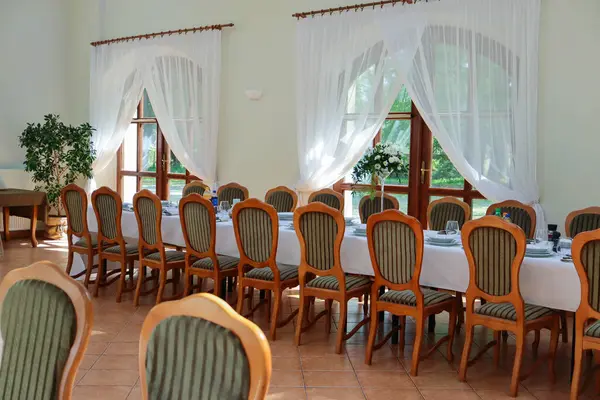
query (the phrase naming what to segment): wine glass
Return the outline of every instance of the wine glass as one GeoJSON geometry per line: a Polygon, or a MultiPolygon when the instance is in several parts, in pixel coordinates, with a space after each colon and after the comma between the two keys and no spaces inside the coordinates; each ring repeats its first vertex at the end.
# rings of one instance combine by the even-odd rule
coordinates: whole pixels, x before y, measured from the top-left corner
{"type": "Polygon", "coordinates": [[[220,209],[223,213],[227,214],[231,207],[229,202],[227,201],[221,201],[220,204],[220,209]]]}
{"type": "Polygon", "coordinates": [[[458,221],[447,221],[445,230],[447,234],[454,234],[458,233],[459,229],[459,226],[458,221]]]}
{"type": "Polygon", "coordinates": [[[545,228],[537,228],[535,232],[535,238],[537,243],[543,243],[548,241],[548,230],[545,228]]]}

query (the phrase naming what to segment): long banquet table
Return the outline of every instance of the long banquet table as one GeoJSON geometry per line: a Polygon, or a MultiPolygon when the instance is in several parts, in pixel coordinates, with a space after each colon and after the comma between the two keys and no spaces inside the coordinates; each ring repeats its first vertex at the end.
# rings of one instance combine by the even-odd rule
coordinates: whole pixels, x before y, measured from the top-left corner
{"type": "MultiPolygon", "coordinates": [[[[520,280],[521,293],[527,303],[568,311],[576,311],[580,301],[580,282],[573,264],[562,262],[559,255],[549,258],[532,258],[526,257],[521,267],[520,280]]],[[[469,282],[469,267],[464,251],[460,246],[448,247],[433,246],[425,244],[422,271],[420,281],[422,285],[443,289],[465,292],[469,282]]],[[[366,237],[356,236],[352,233],[353,228],[348,227],[341,248],[341,265],[347,273],[373,275],[366,237]]],[[[287,227],[290,221],[282,221],[280,225],[277,261],[285,264],[298,265],[300,261],[300,247],[295,231],[287,227]]],[[[235,239],[232,222],[217,222],[216,248],[218,253],[231,256],[239,256],[235,239]]],[[[185,247],[179,216],[166,216],[162,217],[162,229],[163,241],[170,244],[185,247]]],[[[122,218],[123,236],[134,239],[138,237],[138,228],[134,213],[124,211],[122,218]]],[[[91,207],[88,211],[88,224],[91,232],[97,232],[97,220],[91,207]]]]}

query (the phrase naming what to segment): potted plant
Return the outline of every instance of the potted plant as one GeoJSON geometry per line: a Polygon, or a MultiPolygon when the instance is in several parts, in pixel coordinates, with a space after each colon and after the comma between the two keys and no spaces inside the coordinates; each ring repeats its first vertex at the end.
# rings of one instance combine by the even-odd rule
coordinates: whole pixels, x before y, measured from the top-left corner
{"type": "Polygon", "coordinates": [[[32,181],[36,184],[35,189],[46,193],[49,207],[49,214],[46,224],[46,237],[53,239],[62,237],[66,223],[65,214],[60,199],[60,193],[63,187],[82,178],[92,178],[92,164],[96,156],[91,139],[94,130],[87,122],[75,127],[61,122],[58,115],[49,114],[44,116],[44,124],[38,124],[29,123],[19,138],[19,144],[26,152],[24,164],[26,171],[31,173],[32,181]]]}

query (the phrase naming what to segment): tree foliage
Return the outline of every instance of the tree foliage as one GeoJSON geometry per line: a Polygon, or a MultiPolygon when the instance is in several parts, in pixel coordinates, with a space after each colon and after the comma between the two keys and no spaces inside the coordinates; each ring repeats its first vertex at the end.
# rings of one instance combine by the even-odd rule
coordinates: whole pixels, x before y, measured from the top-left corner
{"type": "Polygon", "coordinates": [[[59,215],[62,215],[62,208],[60,202],[60,193],[63,187],[74,182],[80,178],[92,178],[92,164],[96,157],[96,152],[92,145],[91,137],[94,130],[87,122],[78,126],[66,125],[60,121],[58,115],[50,114],[44,116],[44,125],[29,123],[19,138],[19,145],[26,150],[24,165],[26,171],[32,173],[32,181],[36,184],[35,190],[46,191],[49,205],[58,211],[59,215]]]}

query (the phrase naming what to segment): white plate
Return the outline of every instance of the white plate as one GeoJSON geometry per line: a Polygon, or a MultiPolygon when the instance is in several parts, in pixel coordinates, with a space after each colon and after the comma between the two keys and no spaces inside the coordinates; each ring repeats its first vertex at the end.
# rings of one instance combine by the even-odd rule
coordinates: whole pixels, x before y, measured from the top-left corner
{"type": "Polygon", "coordinates": [[[451,242],[434,242],[427,240],[426,243],[432,245],[436,246],[449,247],[457,246],[459,243],[456,241],[455,240],[451,242]]]}
{"type": "Polygon", "coordinates": [[[366,237],[367,236],[366,232],[356,231],[356,230],[352,233],[356,236],[366,237]]]}
{"type": "Polygon", "coordinates": [[[552,252],[548,252],[550,253],[526,253],[525,255],[526,257],[535,258],[549,258],[554,256],[554,253],[552,252]]]}
{"type": "Polygon", "coordinates": [[[432,243],[456,243],[457,241],[456,239],[452,238],[443,238],[445,239],[437,238],[427,238],[426,240],[432,243]]]}
{"type": "Polygon", "coordinates": [[[284,220],[292,220],[293,218],[294,213],[292,212],[279,212],[278,215],[279,219],[284,220]]]}

